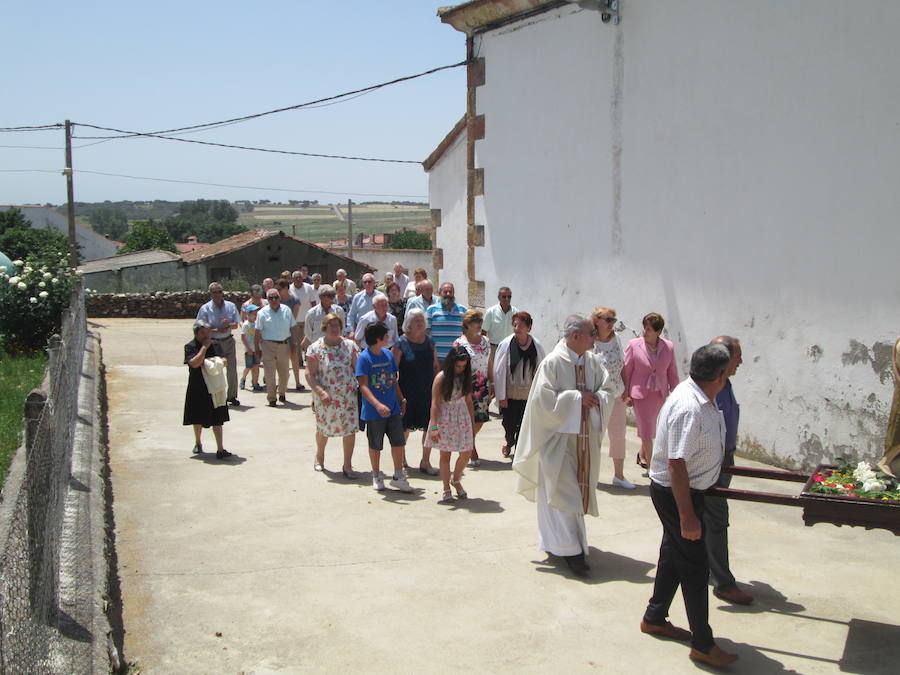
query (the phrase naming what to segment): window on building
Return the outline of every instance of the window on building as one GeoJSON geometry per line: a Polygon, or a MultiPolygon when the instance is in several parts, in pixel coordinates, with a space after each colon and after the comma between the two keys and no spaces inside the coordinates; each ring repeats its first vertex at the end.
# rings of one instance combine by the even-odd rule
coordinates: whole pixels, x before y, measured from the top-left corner
{"type": "Polygon", "coordinates": [[[230,279],[232,271],[231,268],[211,268],[210,273],[210,282],[220,282],[227,279],[230,279]]]}

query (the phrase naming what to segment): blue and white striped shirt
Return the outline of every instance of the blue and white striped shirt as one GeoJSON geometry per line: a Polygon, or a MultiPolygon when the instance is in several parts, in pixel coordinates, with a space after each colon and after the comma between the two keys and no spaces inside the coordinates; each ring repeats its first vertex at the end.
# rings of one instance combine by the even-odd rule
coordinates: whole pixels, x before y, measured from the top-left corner
{"type": "Polygon", "coordinates": [[[463,334],[462,324],[463,315],[467,311],[465,306],[457,304],[447,311],[440,302],[427,308],[426,313],[426,321],[429,333],[435,344],[438,360],[442,361],[449,352],[455,340],[463,334]]]}

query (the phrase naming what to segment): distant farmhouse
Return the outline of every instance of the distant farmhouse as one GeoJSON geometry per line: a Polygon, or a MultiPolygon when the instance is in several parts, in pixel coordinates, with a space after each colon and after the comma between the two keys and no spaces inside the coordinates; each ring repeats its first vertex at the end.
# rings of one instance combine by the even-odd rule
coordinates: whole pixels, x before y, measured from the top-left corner
{"type": "MultiPolygon", "coordinates": [[[[18,208],[34,229],[54,229],[68,237],[68,221],[66,215],[52,208],[38,205],[0,205],[0,213],[13,208],[18,208]]],[[[76,222],[76,240],[82,260],[87,261],[114,255],[121,245],[121,243],[110,240],[86,226],[76,222]]]]}
{"type": "Polygon", "coordinates": [[[364,274],[375,271],[373,267],[280,231],[257,229],[235,235],[226,239],[180,254],[157,250],[144,251],[108,257],[87,262],[81,266],[87,287],[100,292],[135,292],[203,289],[213,281],[244,281],[248,284],[255,283],[266,277],[276,277],[284,270],[297,270],[301,264],[308,264],[311,273],[321,273],[325,283],[332,281],[340,268],[346,269],[349,278],[358,279],[364,274]]]}

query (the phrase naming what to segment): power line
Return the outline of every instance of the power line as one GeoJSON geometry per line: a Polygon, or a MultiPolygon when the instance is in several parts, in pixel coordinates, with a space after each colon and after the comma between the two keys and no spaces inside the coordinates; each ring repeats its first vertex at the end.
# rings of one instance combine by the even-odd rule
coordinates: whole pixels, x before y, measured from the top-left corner
{"type": "MultiPolygon", "coordinates": [[[[65,149],[63,146],[40,146],[18,145],[0,145],[0,148],[23,149],[31,149],[52,150],[61,151],[65,149]]],[[[98,141],[75,146],[73,146],[73,149],[85,148],[105,142],[106,141],[98,141]]]]}
{"type": "Polygon", "coordinates": [[[0,127],[0,132],[10,133],[17,132],[26,132],[37,131],[54,130],[62,128],[65,125],[57,123],[58,124],[11,127],[0,127]]]}
{"type": "Polygon", "coordinates": [[[433,74],[444,70],[456,68],[467,64],[466,60],[457,63],[433,68],[416,74],[393,79],[389,81],[315,100],[303,103],[229,119],[213,122],[163,130],[145,134],[93,126],[88,124],[82,124],[82,126],[111,131],[129,136],[152,136],[214,127],[241,122],[283,112],[317,106],[321,104],[371,92],[389,86],[433,74]]]}
{"type": "MultiPolygon", "coordinates": [[[[397,197],[423,199],[427,199],[427,195],[388,194],[380,193],[366,193],[347,191],[334,191],[310,189],[295,189],[253,186],[213,183],[209,182],[129,175],[81,169],[75,169],[74,174],[88,174],[148,181],[196,185],[251,190],[306,194],[321,194],[347,196],[374,197],[397,197]]],[[[59,173],[59,170],[49,169],[0,169],[4,173],[25,173],[29,172],[50,173],[59,173]]]]}
{"type": "MultiPolygon", "coordinates": [[[[133,132],[119,129],[82,123],[76,123],[80,126],[101,130],[108,131],[140,137],[146,137],[179,142],[226,148],[287,155],[374,162],[408,164],[421,164],[420,160],[407,160],[350,156],[293,151],[228,144],[169,136],[152,133],[133,132]]],[[[76,136],[81,139],[98,138],[87,136],[76,136]]],[[[108,140],[110,137],[100,137],[108,140]]]]}

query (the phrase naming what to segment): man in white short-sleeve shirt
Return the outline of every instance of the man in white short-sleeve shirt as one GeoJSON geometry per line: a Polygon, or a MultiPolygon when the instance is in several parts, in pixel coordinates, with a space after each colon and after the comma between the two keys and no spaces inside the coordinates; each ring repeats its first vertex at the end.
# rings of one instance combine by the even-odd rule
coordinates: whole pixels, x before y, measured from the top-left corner
{"type": "Polygon", "coordinates": [[[705,491],[716,483],[721,469],[725,450],[725,422],[715,398],[725,385],[731,356],[727,348],[719,343],[699,347],[692,355],[689,378],[677,385],[665,401],[658,415],[655,444],[649,470],[651,500],[664,529],[653,593],[641,623],[641,632],[692,643],[689,656],[693,661],[716,667],[722,667],[736,660],[737,656],[726,652],[716,645],[708,619],[708,597],[709,563],[702,525],[705,491]],[[680,585],[691,631],[673,626],[668,620],[669,607],[680,585]]]}

